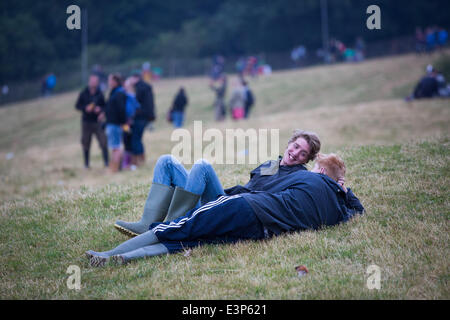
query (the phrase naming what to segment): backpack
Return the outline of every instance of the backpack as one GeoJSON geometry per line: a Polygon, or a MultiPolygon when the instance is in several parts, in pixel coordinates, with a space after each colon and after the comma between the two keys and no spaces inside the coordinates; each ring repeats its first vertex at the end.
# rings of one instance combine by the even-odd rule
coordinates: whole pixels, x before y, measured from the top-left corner
{"type": "Polygon", "coordinates": [[[239,107],[232,109],[232,118],[235,119],[235,120],[244,118],[245,114],[245,112],[244,108],[239,107]]]}

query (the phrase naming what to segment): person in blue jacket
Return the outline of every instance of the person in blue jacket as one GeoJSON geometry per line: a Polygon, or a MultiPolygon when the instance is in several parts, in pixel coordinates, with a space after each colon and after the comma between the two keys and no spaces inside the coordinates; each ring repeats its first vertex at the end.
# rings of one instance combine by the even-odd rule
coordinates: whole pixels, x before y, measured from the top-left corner
{"type": "Polygon", "coordinates": [[[252,191],[230,196],[222,196],[172,221],[153,223],[148,231],[123,243],[111,250],[102,252],[86,251],[86,255],[89,260],[91,266],[103,266],[109,261],[119,265],[127,263],[134,259],[172,253],[205,244],[230,243],[245,240],[256,240],[267,239],[284,233],[311,229],[316,230],[324,226],[332,226],[347,221],[356,214],[364,213],[364,208],[351,189],[344,187],[345,165],[341,158],[334,154],[319,156],[312,171],[300,170],[286,176],[279,184],[279,192],[257,191],[252,191]]]}
{"type": "Polygon", "coordinates": [[[127,122],[126,106],[127,100],[126,94],[122,86],[123,84],[123,80],[120,74],[110,74],[108,77],[108,85],[111,90],[109,98],[105,108],[106,124],[106,131],[108,142],[108,146],[111,150],[111,158],[109,162],[109,169],[111,173],[117,172],[120,168],[122,154],[121,145],[123,134],[123,127],[127,122]]]}
{"type": "Polygon", "coordinates": [[[144,211],[140,220],[136,222],[117,220],[114,225],[117,230],[129,236],[135,236],[147,231],[152,222],[170,221],[184,215],[190,210],[208,202],[216,200],[219,196],[232,195],[253,191],[262,191],[275,192],[279,191],[277,186],[288,175],[299,170],[306,170],[305,164],[314,159],[320,150],[320,139],[315,133],[297,129],[293,132],[283,156],[278,159],[265,162],[250,173],[250,181],[244,186],[238,185],[228,189],[224,189],[212,165],[204,159],[199,159],[188,172],[177,159],[170,155],[164,155],[160,157],[155,165],[153,179],[144,207],[144,211]]]}

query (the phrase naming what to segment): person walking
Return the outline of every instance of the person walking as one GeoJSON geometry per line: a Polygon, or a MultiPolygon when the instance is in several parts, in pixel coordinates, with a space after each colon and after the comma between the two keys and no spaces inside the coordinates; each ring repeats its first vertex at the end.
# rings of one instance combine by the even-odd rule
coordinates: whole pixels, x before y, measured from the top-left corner
{"type": "Polygon", "coordinates": [[[74,107],[82,113],[81,122],[81,139],[84,161],[84,167],[89,170],[90,166],[90,149],[92,136],[95,135],[101,149],[105,167],[108,167],[108,157],[107,140],[102,123],[100,120],[104,113],[105,109],[105,101],[104,96],[100,88],[100,80],[98,76],[92,73],[89,78],[87,87],[80,93],[74,107]]]}
{"type": "Polygon", "coordinates": [[[172,120],[173,124],[175,128],[179,128],[183,126],[184,120],[184,115],[185,109],[188,103],[188,99],[185,92],[185,89],[182,87],[181,86],[177,94],[174,99],[171,110],[172,120]]]}

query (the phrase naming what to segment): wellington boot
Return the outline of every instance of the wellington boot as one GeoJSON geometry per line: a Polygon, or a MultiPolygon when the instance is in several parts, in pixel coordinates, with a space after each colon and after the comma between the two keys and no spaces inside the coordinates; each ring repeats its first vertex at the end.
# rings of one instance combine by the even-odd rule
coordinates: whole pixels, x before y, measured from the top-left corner
{"type": "Polygon", "coordinates": [[[175,189],[173,197],[168,210],[166,217],[163,222],[172,221],[179,217],[184,215],[196,206],[200,198],[200,195],[195,194],[185,190],[177,186],[175,189]]]}
{"type": "Polygon", "coordinates": [[[124,234],[131,236],[135,236],[143,233],[149,230],[149,226],[154,222],[162,222],[168,211],[174,192],[174,187],[156,183],[152,183],[144,208],[144,212],[139,222],[128,222],[120,220],[116,220],[114,227],[124,234]]]}

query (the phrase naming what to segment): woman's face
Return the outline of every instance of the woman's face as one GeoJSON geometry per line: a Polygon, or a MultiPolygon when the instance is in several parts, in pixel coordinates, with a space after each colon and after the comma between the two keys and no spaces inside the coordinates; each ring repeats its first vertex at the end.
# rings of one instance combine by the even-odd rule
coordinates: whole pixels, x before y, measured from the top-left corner
{"type": "Polygon", "coordinates": [[[310,152],[310,146],[304,138],[300,137],[294,141],[288,144],[288,146],[285,151],[284,155],[279,165],[286,165],[290,166],[300,164],[305,164],[308,160],[310,152]]]}

